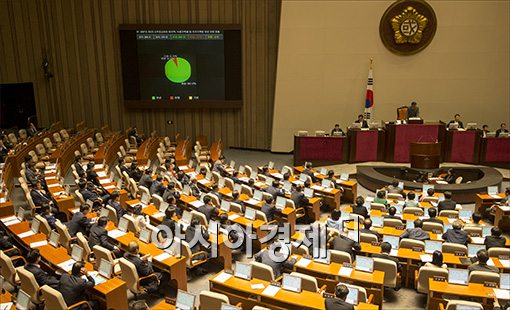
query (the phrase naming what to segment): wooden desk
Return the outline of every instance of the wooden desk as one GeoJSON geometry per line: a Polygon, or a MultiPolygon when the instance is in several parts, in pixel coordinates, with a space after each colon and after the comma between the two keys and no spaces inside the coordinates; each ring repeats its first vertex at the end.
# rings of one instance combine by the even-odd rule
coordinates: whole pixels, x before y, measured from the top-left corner
{"type": "MultiPolygon", "coordinates": [[[[321,294],[315,292],[305,291],[298,293],[288,291],[281,289],[273,296],[262,295],[263,289],[252,289],[252,284],[261,284],[265,287],[270,286],[269,282],[258,279],[246,280],[238,278],[232,276],[224,282],[217,281],[216,277],[223,272],[223,271],[209,279],[210,290],[227,295],[231,304],[235,304],[242,302],[244,308],[249,309],[256,305],[264,306],[273,309],[325,309],[324,298],[321,294]]],[[[379,309],[376,305],[362,303],[355,308],[358,309],[379,309]]]]}
{"type": "Polygon", "coordinates": [[[384,161],[386,133],[384,129],[348,129],[347,134],[349,141],[349,162],[351,163],[373,161],[384,161]]]}
{"type": "Polygon", "coordinates": [[[493,305],[492,304],[494,293],[492,288],[486,287],[482,284],[474,283],[469,283],[469,285],[463,285],[449,284],[447,281],[443,282],[435,281],[429,278],[428,310],[437,310],[440,303],[446,306],[447,302],[443,298],[443,294],[462,296],[462,299],[473,298],[479,299],[482,303],[485,309],[492,309],[493,305]]]}
{"type": "Polygon", "coordinates": [[[475,212],[478,212],[482,214],[483,218],[489,218],[489,213],[485,211],[496,203],[501,201],[505,196],[504,193],[500,193],[497,195],[501,198],[496,198],[489,195],[485,193],[478,193],[480,194],[476,194],[475,201],[475,212]]]}
{"type": "Polygon", "coordinates": [[[510,167],[510,138],[500,137],[497,138],[493,137],[490,137],[481,139],[480,156],[480,163],[486,165],[495,165],[507,168],[510,167]]]}
{"type": "MultiPolygon", "coordinates": [[[[352,180],[341,180],[339,178],[335,177],[335,180],[340,180],[340,182],[336,183],[339,185],[343,187],[344,191],[341,195],[342,201],[345,202],[354,202],[354,201],[357,196],[357,182],[352,180]]],[[[295,166],[294,170],[301,174],[304,170],[304,166],[295,166]]],[[[316,177],[321,180],[325,178],[326,176],[317,173],[316,177]]],[[[318,171],[313,171],[316,172],[318,171]]]]}
{"type": "Polygon", "coordinates": [[[411,142],[410,144],[409,155],[411,164],[411,168],[428,169],[435,169],[439,168],[441,157],[441,143],[437,142],[411,142]]]}
{"type": "Polygon", "coordinates": [[[495,206],[496,214],[495,212],[494,226],[497,226],[501,228],[503,219],[504,220],[508,220],[509,217],[510,219],[510,207],[508,206],[503,206],[497,205],[495,206]]]}
{"type": "Polygon", "coordinates": [[[10,309],[12,310],[16,310],[16,308],[13,301],[13,297],[10,292],[6,291],[5,292],[0,294],[0,303],[4,303],[13,302],[13,304],[10,309]]]}
{"type": "Polygon", "coordinates": [[[478,163],[479,159],[480,146],[481,140],[481,132],[478,130],[468,130],[464,131],[454,130],[450,130],[446,132],[445,155],[445,161],[448,162],[474,163],[478,163]]]}

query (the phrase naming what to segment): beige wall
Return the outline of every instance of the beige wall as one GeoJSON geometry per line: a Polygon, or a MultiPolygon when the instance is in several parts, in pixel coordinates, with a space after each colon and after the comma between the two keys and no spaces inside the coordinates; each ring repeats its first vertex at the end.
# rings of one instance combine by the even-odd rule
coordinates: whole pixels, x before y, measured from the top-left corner
{"type": "Polygon", "coordinates": [[[454,113],[460,113],[464,122],[476,122],[480,125],[487,123],[492,130],[502,122],[509,123],[510,117],[510,1],[427,1],[435,10],[438,22],[437,32],[432,42],[424,51],[412,56],[397,56],[388,51],[381,42],[378,31],[380,19],[386,9],[393,1],[326,1],[282,0],[274,114],[271,147],[272,151],[289,151],[293,149],[293,133],[299,130],[330,130],[334,123],[340,123],[343,128],[347,126],[363,111],[369,58],[374,58],[374,119],[395,120],[396,108],[414,100],[418,102],[422,117],[426,120],[449,120],[454,113]]]}
{"type": "Polygon", "coordinates": [[[71,126],[83,120],[90,127],[99,127],[107,123],[116,131],[136,124],[140,131],[149,132],[156,129],[159,134],[173,135],[177,132],[194,137],[199,134],[206,134],[210,140],[222,138],[226,145],[243,147],[268,149],[270,144],[275,78],[276,56],[280,0],[38,0],[0,0],[0,83],[34,82],[34,86],[39,124],[46,126],[57,120],[62,120],[65,126],[71,126]],[[237,23],[242,25],[243,53],[243,108],[235,110],[128,110],[123,107],[118,25],[124,23],[159,23],[163,24],[180,23],[237,23]],[[48,82],[44,80],[41,65],[44,53],[48,54],[54,78],[48,82]],[[165,125],[166,120],[174,120],[176,125],[172,127],[165,125]]]}

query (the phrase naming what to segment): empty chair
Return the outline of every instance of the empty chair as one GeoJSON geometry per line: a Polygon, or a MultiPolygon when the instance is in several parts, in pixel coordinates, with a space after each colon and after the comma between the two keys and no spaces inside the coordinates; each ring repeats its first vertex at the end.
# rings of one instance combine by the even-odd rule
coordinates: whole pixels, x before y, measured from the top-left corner
{"type": "Polygon", "coordinates": [[[483,284],[486,282],[499,283],[500,279],[500,275],[498,273],[482,271],[471,271],[469,275],[469,283],[478,283],[483,284]]]}
{"type": "Polygon", "coordinates": [[[86,143],[87,141],[87,145],[90,151],[93,152],[93,153],[98,151],[98,149],[95,144],[94,139],[93,141],[92,137],[88,137],[90,138],[87,138],[86,143]]]}
{"type": "Polygon", "coordinates": [[[227,295],[209,291],[201,291],[199,295],[199,301],[201,310],[202,309],[219,309],[223,308],[221,307],[222,303],[230,304],[230,301],[227,295]]]}
{"type": "Polygon", "coordinates": [[[83,258],[81,258],[85,261],[93,262],[94,260],[92,256],[92,252],[89,246],[88,241],[86,238],[81,232],[77,232],[76,236],[78,245],[82,248],[83,248],[83,258]]]}
{"type": "Polygon", "coordinates": [[[23,257],[19,256],[9,257],[4,253],[5,252],[0,250],[0,273],[9,284],[15,288],[20,284],[20,279],[17,273],[17,271],[13,264],[13,261],[15,261],[19,259],[23,260],[26,265],[26,261],[23,257]]]}
{"type": "Polygon", "coordinates": [[[18,143],[18,140],[15,134],[13,133],[9,133],[8,136],[9,142],[15,145],[18,143]]]}
{"type": "Polygon", "coordinates": [[[279,223],[275,220],[268,222],[268,220],[266,214],[259,210],[255,210],[256,213],[255,220],[260,220],[269,225],[270,224],[276,224],[279,223]]]}
{"type": "MultiPolygon", "coordinates": [[[[158,210],[163,202],[164,202],[162,197],[156,194],[154,194],[152,196],[152,200],[154,205],[158,210]]],[[[139,186],[139,189],[146,188],[143,186],[139,186]]]]}
{"type": "Polygon", "coordinates": [[[282,277],[275,279],[273,271],[273,269],[269,266],[265,264],[254,261],[250,262],[252,266],[252,277],[258,279],[270,282],[277,281],[279,281],[282,277]]]}
{"type": "Polygon", "coordinates": [[[35,304],[39,304],[44,303],[39,293],[40,288],[37,282],[33,273],[27,270],[23,267],[17,268],[17,272],[20,280],[20,289],[27,293],[30,297],[31,302],[35,304]]]}
{"type": "Polygon", "coordinates": [[[288,172],[291,176],[294,175],[293,168],[292,168],[289,166],[284,165],[282,168],[282,170],[287,170],[288,172]]]}
{"type": "Polygon", "coordinates": [[[42,294],[45,304],[45,309],[60,310],[66,310],[75,308],[82,305],[87,305],[88,309],[92,310],[91,305],[86,301],[81,301],[75,304],[71,305],[67,305],[62,294],[58,291],[54,289],[47,285],[41,287],[42,294]]]}
{"type": "Polygon", "coordinates": [[[328,285],[324,285],[319,290],[317,279],[314,277],[309,275],[296,272],[291,272],[290,275],[293,276],[301,278],[301,284],[302,290],[310,291],[311,292],[315,292],[313,293],[324,291],[327,286],[328,285]]]}
{"type": "Polygon", "coordinates": [[[373,258],[374,262],[374,270],[384,271],[384,287],[396,288],[400,282],[400,276],[397,271],[397,266],[396,262],[386,259],[377,258],[373,258]]]}
{"type": "Polygon", "coordinates": [[[291,253],[294,254],[303,256],[305,255],[309,255],[309,249],[303,244],[299,245],[294,242],[292,242],[291,245],[291,253]]]}
{"type": "Polygon", "coordinates": [[[207,217],[203,213],[193,210],[191,210],[192,218],[197,218],[200,222],[200,224],[205,226],[206,228],[208,225],[207,217]]]}
{"type": "Polygon", "coordinates": [[[51,228],[48,222],[45,218],[38,214],[36,214],[35,217],[35,219],[39,221],[40,223],[39,231],[47,236],[49,236],[52,229],[51,228]]]}
{"type": "Polygon", "coordinates": [[[65,141],[69,140],[70,137],[68,133],[65,129],[61,129],[63,130],[60,130],[60,134],[63,140],[65,141]]]}
{"type": "Polygon", "coordinates": [[[46,148],[42,145],[44,144],[37,144],[36,147],[36,151],[40,159],[44,161],[48,161],[49,160],[49,156],[47,155],[46,148]]]}
{"type": "Polygon", "coordinates": [[[101,132],[97,132],[95,135],[96,140],[98,144],[102,144],[104,141],[103,134],[102,136],[101,132]]]}
{"type": "Polygon", "coordinates": [[[20,129],[18,132],[18,134],[21,140],[24,140],[28,138],[28,135],[26,129],[20,129]]]}
{"type": "Polygon", "coordinates": [[[75,195],[78,199],[80,203],[81,205],[82,203],[82,205],[86,203],[86,202],[82,194],[81,194],[79,190],[76,190],[75,193],[75,195]]]}
{"type": "Polygon", "coordinates": [[[462,306],[469,309],[477,309],[482,310],[484,309],[482,305],[478,303],[474,302],[467,301],[461,300],[450,300],[446,306],[445,308],[441,302],[439,305],[439,310],[451,310],[462,309],[462,306]]]}
{"type": "Polygon", "coordinates": [[[94,155],[89,153],[89,151],[85,143],[81,143],[80,146],[81,154],[82,158],[86,159],[87,160],[92,160],[94,159],[94,155]]]}
{"type": "Polygon", "coordinates": [[[56,131],[53,135],[53,139],[56,144],[58,145],[62,143],[62,139],[59,133],[57,132],[56,131]]]}
{"type": "Polygon", "coordinates": [[[510,248],[497,247],[493,247],[488,250],[488,253],[490,257],[506,256],[510,256],[510,248]]]}
{"type": "Polygon", "coordinates": [[[245,167],[245,173],[248,177],[252,177],[251,176],[253,172],[253,169],[249,166],[247,165],[243,166],[245,167]]]}
{"type": "Polygon", "coordinates": [[[251,197],[253,196],[253,192],[252,188],[247,185],[243,184],[241,186],[241,194],[243,194],[247,195],[251,197]]]}
{"type": "Polygon", "coordinates": [[[439,214],[440,217],[457,218],[459,216],[459,212],[455,210],[442,210],[439,214]]]}
{"type": "Polygon", "coordinates": [[[461,252],[465,254],[466,255],[468,254],[468,250],[466,246],[464,245],[454,243],[450,243],[446,242],[442,244],[442,252],[445,253],[452,253],[461,252]]]}
{"type": "Polygon", "coordinates": [[[378,242],[378,239],[376,235],[368,233],[360,233],[360,242],[368,242],[366,243],[378,242]]]}
{"type": "Polygon", "coordinates": [[[60,236],[59,242],[61,246],[62,246],[67,249],[68,253],[71,253],[71,242],[74,242],[76,239],[76,237],[71,237],[67,226],[63,224],[59,221],[58,220],[55,224],[56,229],[60,236]]]}
{"type": "Polygon", "coordinates": [[[49,138],[47,137],[43,139],[43,143],[48,152],[52,153],[53,152],[57,149],[53,146],[53,144],[49,138]]]}
{"type": "Polygon", "coordinates": [[[348,263],[352,263],[352,259],[350,254],[346,252],[342,251],[334,250],[330,250],[331,258],[331,262],[334,262],[339,264],[348,263]]]}
{"type": "Polygon", "coordinates": [[[424,211],[421,208],[417,207],[407,207],[403,209],[403,214],[412,214],[418,216],[422,216],[424,215],[424,211]]]}
{"type": "Polygon", "coordinates": [[[124,258],[120,258],[119,263],[121,270],[122,274],[122,278],[126,283],[127,288],[135,295],[135,299],[139,295],[145,293],[146,289],[140,284],[140,281],[153,277],[159,282],[157,275],[154,273],[142,278],[140,278],[137,272],[135,265],[129,261],[124,258]]]}
{"type": "Polygon", "coordinates": [[[416,290],[420,293],[427,294],[429,293],[429,280],[435,276],[441,276],[448,279],[448,270],[444,268],[423,266],[419,270],[416,275],[415,280],[415,286],[416,290]]]}
{"type": "Polygon", "coordinates": [[[233,212],[240,214],[244,213],[243,212],[243,209],[241,205],[236,203],[231,202],[230,205],[230,211],[233,212]]]}
{"type": "Polygon", "coordinates": [[[233,180],[229,178],[224,178],[225,182],[225,187],[226,187],[233,191],[235,185],[233,180]]]}
{"type": "Polygon", "coordinates": [[[116,227],[118,224],[118,218],[116,210],[110,205],[106,203],[104,207],[109,211],[108,214],[108,220],[113,222],[116,227]]]}
{"type": "Polygon", "coordinates": [[[386,208],[387,207],[383,204],[381,203],[376,203],[372,202],[370,205],[371,209],[374,210],[385,210],[386,208]]]}
{"type": "Polygon", "coordinates": [[[405,238],[400,241],[400,248],[407,248],[411,249],[416,248],[421,248],[423,251],[425,248],[425,244],[423,241],[406,238],[405,238]]]}
{"type": "Polygon", "coordinates": [[[195,253],[192,253],[189,245],[186,241],[182,240],[181,241],[181,254],[185,257],[186,261],[186,265],[188,269],[192,269],[195,267],[207,262],[208,258],[207,253],[203,251],[199,251],[195,253]]]}
{"type": "Polygon", "coordinates": [[[119,274],[121,271],[119,263],[119,259],[114,258],[113,253],[113,252],[99,245],[95,245],[92,249],[95,257],[94,264],[95,262],[95,269],[99,269],[99,265],[101,261],[101,259],[103,259],[109,262],[114,266],[113,271],[115,274],[119,274]]]}

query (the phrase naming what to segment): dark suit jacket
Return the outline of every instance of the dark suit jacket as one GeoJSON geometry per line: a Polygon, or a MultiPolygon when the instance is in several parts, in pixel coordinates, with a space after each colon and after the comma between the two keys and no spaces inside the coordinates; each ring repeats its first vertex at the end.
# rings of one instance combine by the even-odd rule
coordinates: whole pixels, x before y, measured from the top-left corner
{"type": "Polygon", "coordinates": [[[180,195],[176,190],[171,190],[167,188],[164,193],[162,197],[163,201],[168,201],[168,198],[172,196],[176,198],[177,199],[179,199],[180,195]]]}
{"type": "Polygon", "coordinates": [[[86,189],[80,189],[79,191],[82,195],[85,201],[89,200],[95,202],[93,201],[97,201],[99,198],[99,196],[95,193],[91,191],[90,190],[85,188],[86,189]]]}
{"type": "Polygon", "coordinates": [[[354,310],[354,306],[338,298],[326,298],[325,301],[325,309],[328,310],[354,310]]]}
{"type": "Polygon", "coordinates": [[[407,238],[423,241],[426,240],[430,240],[430,236],[427,232],[420,228],[414,228],[410,229],[406,229],[404,233],[400,235],[400,239],[407,238]]]}
{"type": "Polygon", "coordinates": [[[206,217],[208,221],[212,218],[214,211],[215,213],[216,208],[213,206],[206,204],[205,204],[201,206],[197,209],[198,212],[203,213],[206,217]]]}
{"type": "Polygon", "coordinates": [[[303,192],[299,192],[295,191],[291,193],[291,199],[294,203],[296,208],[304,207],[307,203],[308,205],[308,198],[306,198],[303,192]]]}
{"type": "Polygon", "coordinates": [[[254,257],[256,261],[264,264],[270,266],[273,270],[273,272],[275,279],[281,276],[284,268],[291,269],[294,265],[296,261],[296,259],[286,260],[283,262],[274,262],[269,255],[269,253],[266,249],[262,251],[257,253],[254,257]]]}
{"type": "Polygon", "coordinates": [[[36,206],[40,206],[44,204],[45,203],[50,203],[51,201],[51,200],[45,193],[41,193],[40,191],[34,189],[32,190],[31,190],[30,194],[33,201],[36,206]]]}
{"type": "Polygon", "coordinates": [[[91,225],[91,220],[86,217],[82,212],[78,212],[73,215],[72,219],[68,224],[69,230],[69,234],[70,232],[71,236],[75,236],[77,232],[81,232],[85,235],[87,235],[87,232],[91,225]]]}
{"type": "Polygon", "coordinates": [[[366,219],[368,216],[368,211],[366,207],[362,205],[361,206],[353,205],[352,206],[352,213],[357,214],[362,216],[366,219]]]}
{"type": "Polygon", "coordinates": [[[456,202],[450,199],[446,199],[440,202],[439,202],[437,207],[438,209],[438,215],[441,211],[446,210],[455,210],[456,204],[456,202]]]}
{"type": "Polygon", "coordinates": [[[164,192],[166,189],[164,185],[159,181],[155,180],[149,189],[151,194],[156,194],[162,197],[164,192]]]}
{"type": "Polygon", "coordinates": [[[139,277],[144,277],[154,273],[154,270],[151,263],[147,261],[142,260],[139,255],[132,255],[128,253],[124,254],[124,258],[134,264],[136,268],[139,277]]]}
{"type": "Polygon", "coordinates": [[[352,259],[354,259],[354,250],[358,251],[362,249],[359,243],[352,240],[343,236],[337,236],[333,238],[333,239],[330,243],[330,249],[346,252],[350,254],[352,259]]]}
{"type": "Polygon", "coordinates": [[[96,223],[91,227],[88,242],[90,248],[92,249],[94,245],[99,245],[111,251],[115,250],[114,249],[114,244],[111,243],[108,239],[108,237],[107,232],[105,228],[100,226],[96,223]]]}
{"type": "Polygon", "coordinates": [[[283,196],[285,195],[283,191],[283,190],[276,188],[272,185],[265,188],[264,191],[270,194],[276,199],[277,196],[283,196]]]}
{"type": "Polygon", "coordinates": [[[395,257],[393,257],[385,253],[381,253],[377,254],[373,254],[372,257],[377,258],[385,259],[390,260],[395,262],[397,266],[397,271],[400,272],[402,271],[402,266],[399,260],[395,257]]]}
{"type": "Polygon", "coordinates": [[[486,236],[484,244],[485,244],[487,249],[489,249],[493,247],[505,247],[506,242],[506,238],[501,236],[500,237],[490,236],[486,236]]]}
{"type": "Polygon", "coordinates": [[[81,164],[76,162],[74,165],[76,169],[77,174],[80,176],[84,173],[85,173],[85,171],[82,165],[81,164]]]}
{"type": "Polygon", "coordinates": [[[448,229],[442,236],[443,240],[445,240],[445,242],[456,243],[460,244],[465,245],[470,242],[471,239],[468,235],[468,233],[462,230],[448,229]]]}
{"type": "Polygon", "coordinates": [[[51,276],[40,268],[40,266],[35,265],[31,264],[27,264],[24,268],[28,271],[32,273],[34,275],[35,279],[39,286],[48,285],[55,289],[58,289],[59,284],[59,280],[55,277],[51,276]]]}
{"type": "Polygon", "coordinates": [[[77,276],[72,275],[65,273],[60,277],[59,290],[62,294],[67,305],[70,306],[80,301],[86,300],[86,296],[85,291],[94,287],[95,283],[94,279],[88,275],[87,280],[81,278],[77,276]]]}
{"type": "Polygon", "coordinates": [[[277,209],[275,205],[269,204],[265,202],[262,205],[261,210],[266,216],[268,222],[275,220],[274,219],[275,214],[277,214],[281,213],[281,211],[277,209]]]}
{"type": "Polygon", "coordinates": [[[111,199],[108,203],[108,205],[109,205],[115,209],[117,216],[118,220],[119,219],[124,215],[127,213],[125,209],[120,206],[120,203],[118,203],[112,200],[111,199]]]}
{"type": "Polygon", "coordinates": [[[307,175],[311,177],[312,182],[318,182],[318,180],[314,175],[314,174],[311,170],[307,169],[304,169],[302,173],[307,175]]]}
{"type": "Polygon", "coordinates": [[[150,189],[151,186],[153,182],[153,179],[147,174],[143,174],[140,179],[139,181],[139,185],[142,186],[147,187],[145,188],[150,189]]]}
{"type": "Polygon", "coordinates": [[[196,227],[192,226],[189,226],[186,231],[185,236],[185,241],[189,243],[191,248],[192,253],[195,253],[201,250],[200,243],[198,239],[196,243],[197,244],[192,245],[191,242],[196,234],[201,233],[203,238],[207,241],[209,239],[209,235],[207,231],[201,226],[196,227]],[[197,230],[201,230],[198,233],[197,230]]]}

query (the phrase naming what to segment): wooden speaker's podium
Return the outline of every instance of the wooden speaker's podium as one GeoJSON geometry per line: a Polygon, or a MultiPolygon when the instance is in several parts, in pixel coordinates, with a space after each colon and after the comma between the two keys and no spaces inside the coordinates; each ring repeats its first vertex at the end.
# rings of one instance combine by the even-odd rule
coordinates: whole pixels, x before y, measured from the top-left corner
{"type": "Polygon", "coordinates": [[[439,166],[441,155],[441,142],[410,142],[410,160],[412,168],[431,169],[435,169],[439,168],[439,166]]]}

